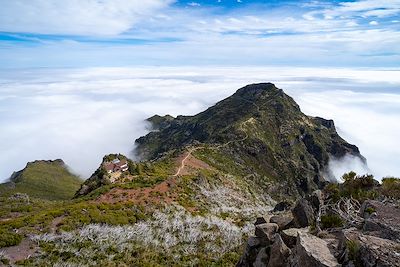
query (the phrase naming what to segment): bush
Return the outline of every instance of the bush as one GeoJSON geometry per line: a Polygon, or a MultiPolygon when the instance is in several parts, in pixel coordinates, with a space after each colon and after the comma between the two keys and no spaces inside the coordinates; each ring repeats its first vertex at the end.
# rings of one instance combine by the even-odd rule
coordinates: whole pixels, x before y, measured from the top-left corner
{"type": "Polygon", "coordinates": [[[350,259],[353,263],[355,267],[362,267],[363,265],[361,261],[360,254],[360,246],[358,242],[353,240],[349,240],[346,244],[347,246],[349,261],[350,259]]]}
{"type": "Polygon", "coordinates": [[[322,228],[325,229],[329,228],[342,227],[343,225],[343,221],[339,216],[332,214],[328,214],[330,215],[325,215],[321,216],[321,220],[322,228]]]}
{"type": "Polygon", "coordinates": [[[22,240],[22,235],[8,231],[4,229],[0,229],[0,248],[4,247],[8,247],[18,245],[22,240]]]}
{"type": "Polygon", "coordinates": [[[397,198],[395,199],[400,199],[400,179],[392,177],[382,178],[382,194],[388,197],[397,198]]]}

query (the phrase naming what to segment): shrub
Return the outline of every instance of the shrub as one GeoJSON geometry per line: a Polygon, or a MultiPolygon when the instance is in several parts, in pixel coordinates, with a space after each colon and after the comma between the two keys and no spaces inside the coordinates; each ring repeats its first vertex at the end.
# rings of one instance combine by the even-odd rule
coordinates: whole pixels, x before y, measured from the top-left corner
{"type": "Polygon", "coordinates": [[[0,248],[5,247],[14,246],[19,244],[22,240],[22,235],[8,231],[4,229],[0,229],[0,248]]]}
{"type": "Polygon", "coordinates": [[[387,177],[382,179],[382,194],[388,197],[397,198],[395,199],[400,199],[400,179],[398,178],[391,177],[387,177]]]}
{"type": "Polygon", "coordinates": [[[360,246],[358,242],[353,240],[349,240],[346,244],[347,246],[349,261],[350,259],[353,263],[355,267],[362,267],[363,265],[361,261],[360,254],[360,246]]]}
{"type": "Polygon", "coordinates": [[[322,228],[325,229],[329,228],[342,227],[343,225],[343,221],[339,216],[332,214],[328,214],[330,215],[325,215],[321,216],[321,220],[322,228]]]}
{"type": "Polygon", "coordinates": [[[371,214],[375,212],[376,210],[372,207],[368,207],[365,209],[365,213],[366,212],[369,214],[371,214]]]}

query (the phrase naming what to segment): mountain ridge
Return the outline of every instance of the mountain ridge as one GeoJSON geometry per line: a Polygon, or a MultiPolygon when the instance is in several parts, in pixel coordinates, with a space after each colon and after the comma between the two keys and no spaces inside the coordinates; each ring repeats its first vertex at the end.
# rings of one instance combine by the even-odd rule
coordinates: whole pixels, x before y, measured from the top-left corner
{"type": "Polygon", "coordinates": [[[268,176],[276,179],[282,176],[278,172],[283,172],[285,176],[291,176],[293,182],[297,183],[296,187],[302,191],[307,192],[321,186],[325,181],[323,172],[331,158],[340,158],[348,154],[355,156],[365,162],[365,158],[360,153],[356,146],[348,143],[338,135],[333,120],[328,120],[318,117],[313,117],[305,115],[295,101],[272,83],[261,83],[248,85],[239,89],[236,93],[194,116],[178,116],[173,119],[169,117],[164,120],[158,115],[158,121],[163,120],[161,124],[156,125],[157,130],[151,132],[135,141],[137,155],[143,160],[155,160],[163,155],[172,151],[178,151],[187,146],[203,144],[220,148],[232,158],[243,157],[233,160],[238,166],[256,158],[256,161],[247,165],[254,167],[253,171],[257,172],[262,176],[268,176]],[[297,178],[290,174],[298,172],[297,178]],[[255,170],[262,165],[261,170],[255,170]]]}

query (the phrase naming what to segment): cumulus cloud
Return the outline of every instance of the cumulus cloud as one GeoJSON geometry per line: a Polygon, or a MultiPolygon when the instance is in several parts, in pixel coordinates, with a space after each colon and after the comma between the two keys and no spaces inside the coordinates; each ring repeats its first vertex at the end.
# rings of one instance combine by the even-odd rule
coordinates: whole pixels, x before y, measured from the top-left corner
{"type": "MultiPolygon", "coordinates": [[[[398,90],[400,83],[399,70],[326,69],[271,67],[244,67],[240,68],[214,67],[144,67],[138,68],[45,69],[6,70],[0,71],[0,124],[2,125],[0,149],[0,176],[3,181],[14,171],[23,168],[28,160],[62,158],[76,172],[86,178],[97,168],[103,156],[108,153],[123,153],[128,155],[133,148],[134,140],[148,131],[142,120],[155,114],[191,115],[201,111],[218,101],[234,93],[236,89],[250,83],[271,81],[294,97],[306,114],[334,119],[339,132],[346,140],[359,146],[362,154],[367,158],[371,172],[379,177],[387,175],[400,176],[400,170],[396,161],[400,156],[395,148],[399,146],[400,97],[398,90]]],[[[341,168],[338,174],[347,168],[341,168]]]]}
{"type": "Polygon", "coordinates": [[[153,14],[153,12],[170,4],[173,0],[148,0],[144,1],[136,0],[70,0],[66,1],[50,0],[32,0],[28,1],[20,0],[1,0],[0,19],[0,31],[11,32],[26,32],[46,34],[98,35],[116,35],[128,30],[139,20],[145,17],[153,14]]]}

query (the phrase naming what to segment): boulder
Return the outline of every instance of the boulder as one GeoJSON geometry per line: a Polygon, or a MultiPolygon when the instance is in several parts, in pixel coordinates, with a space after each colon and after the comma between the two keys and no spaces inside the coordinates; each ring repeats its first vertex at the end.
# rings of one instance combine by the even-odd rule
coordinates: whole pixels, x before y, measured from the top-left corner
{"type": "Polygon", "coordinates": [[[312,206],[307,200],[303,198],[298,201],[296,205],[292,211],[293,216],[295,225],[300,228],[305,227],[306,227],[315,223],[315,219],[316,219],[313,207],[312,206]]]}
{"type": "Polygon", "coordinates": [[[270,267],[283,267],[287,265],[288,258],[291,254],[291,250],[286,246],[281,237],[279,234],[276,234],[274,238],[274,242],[271,247],[270,258],[267,266],[270,267]]]}
{"type": "Polygon", "coordinates": [[[266,267],[269,261],[269,248],[265,247],[263,248],[261,248],[258,253],[255,262],[253,264],[254,267],[266,267]]]}
{"type": "Polygon", "coordinates": [[[280,231],[290,228],[291,225],[293,220],[293,215],[290,213],[286,213],[288,214],[283,214],[275,215],[270,218],[270,223],[274,223],[278,225],[280,231]]]}
{"type": "Polygon", "coordinates": [[[248,239],[244,252],[242,256],[236,266],[239,267],[246,267],[253,266],[253,261],[254,263],[258,255],[260,248],[265,247],[265,242],[262,238],[255,236],[250,236],[248,239]]]}
{"type": "Polygon", "coordinates": [[[299,233],[297,239],[296,246],[292,252],[294,252],[290,258],[290,267],[303,267],[305,266],[310,267],[337,267],[341,266],[336,259],[329,249],[327,242],[317,237],[310,234],[304,233],[299,233]]]}
{"type": "Polygon", "coordinates": [[[274,223],[266,223],[262,224],[256,225],[255,231],[255,235],[262,240],[263,243],[268,244],[272,243],[275,240],[273,240],[275,233],[277,233],[279,229],[278,225],[274,223]]]}
{"type": "Polygon", "coordinates": [[[342,235],[340,238],[339,248],[343,250],[342,256],[340,259],[344,265],[354,264],[360,266],[370,266],[379,267],[400,266],[400,251],[399,244],[390,240],[364,234],[356,228],[342,230],[342,235]]]}
{"type": "Polygon", "coordinates": [[[285,244],[290,248],[294,248],[296,244],[297,240],[297,237],[299,233],[308,233],[309,229],[307,228],[292,228],[288,229],[282,230],[280,234],[285,244]]]}

